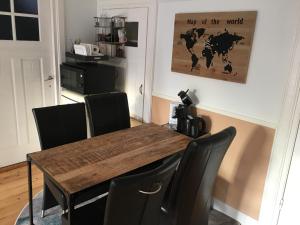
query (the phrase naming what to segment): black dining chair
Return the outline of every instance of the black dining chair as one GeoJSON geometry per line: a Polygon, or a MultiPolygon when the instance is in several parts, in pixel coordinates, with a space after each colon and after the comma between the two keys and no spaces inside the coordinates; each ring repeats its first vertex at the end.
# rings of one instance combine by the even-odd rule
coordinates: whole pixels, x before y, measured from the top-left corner
{"type": "Polygon", "coordinates": [[[164,213],[161,225],[207,225],[209,220],[209,216],[211,208],[213,185],[222,161],[226,153],[236,134],[236,130],[234,127],[230,127],[216,134],[206,138],[202,138],[191,141],[183,155],[179,166],[175,174],[174,179],[171,185],[171,191],[167,203],[163,209],[164,213]]]}
{"type": "MultiPolygon", "coordinates": [[[[45,150],[62,145],[82,140],[87,138],[87,131],[86,122],[85,107],[84,103],[78,103],[76,104],[60,105],[48,107],[36,108],[32,110],[35,120],[39,137],[40,142],[41,150],[45,150]]],[[[46,210],[51,208],[57,205],[58,203],[64,207],[65,203],[60,197],[58,198],[53,195],[61,195],[60,191],[55,187],[57,186],[46,177],[48,176],[44,176],[44,194],[42,208],[42,218],[46,210]]]]}
{"type": "MultiPolygon", "coordinates": [[[[34,115],[40,142],[41,149],[45,150],[62,145],[82,140],[87,138],[87,129],[86,122],[85,103],[77,103],[75,104],[62,105],[39,108],[32,109],[34,115]]],[[[59,204],[64,211],[67,207],[67,204],[64,196],[54,183],[44,174],[44,192],[42,208],[42,218],[44,215],[45,211],[59,204]]],[[[109,181],[96,190],[88,190],[80,195],[75,202],[78,204],[103,193],[109,190],[109,181]]]]}
{"type": "MultiPolygon", "coordinates": [[[[161,206],[163,198],[169,184],[171,178],[180,160],[181,156],[177,154],[164,161],[164,163],[157,167],[144,172],[127,176],[122,176],[111,181],[109,192],[107,198],[103,198],[92,203],[75,210],[74,219],[74,225],[129,225],[159,225],[161,214],[161,206]]],[[[67,224],[67,218],[65,213],[62,217],[62,225],[67,224]]]]}
{"type": "Polygon", "coordinates": [[[127,97],[126,93],[120,92],[112,92],[110,93],[104,93],[93,95],[86,96],[85,99],[88,114],[91,133],[92,137],[119,130],[123,129],[130,128],[130,117],[127,97]]]}

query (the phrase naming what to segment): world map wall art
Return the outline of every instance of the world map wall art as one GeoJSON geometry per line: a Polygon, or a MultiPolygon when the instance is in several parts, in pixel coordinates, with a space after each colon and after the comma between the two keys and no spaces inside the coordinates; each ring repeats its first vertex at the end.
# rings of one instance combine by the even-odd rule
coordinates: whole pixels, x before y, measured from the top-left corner
{"type": "Polygon", "coordinates": [[[176,14],[175,21],[172,64],[172,71],[175,72],[234,82],[242,83],[246,83],[247,76],[256,21],[257,11],[227,12],[205,13],[194,13],[176,14]]]}

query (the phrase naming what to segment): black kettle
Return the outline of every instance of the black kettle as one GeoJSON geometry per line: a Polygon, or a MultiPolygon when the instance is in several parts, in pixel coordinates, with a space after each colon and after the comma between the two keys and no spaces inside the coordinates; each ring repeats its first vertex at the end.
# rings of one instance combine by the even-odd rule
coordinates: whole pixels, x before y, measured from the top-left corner
{"type": "Polygon", "coordinates": [[[200,117],[194,117],[190,118],[187,118],[186,123],[186,135],[187,135],[193,138],[197,138],[205,134],[206,132],[206,124],[204,119],[200,117]]]}
{"type": "Polygon", "coordinates": [[[206,132],[206,123],[204,119],[200,117],[193,117],[190,115],[186,116],[188,117],[182,118],[182,117],[177,119],[177,132],[184,134],[193,138],[197,138],[205,134],[206,132]]]}

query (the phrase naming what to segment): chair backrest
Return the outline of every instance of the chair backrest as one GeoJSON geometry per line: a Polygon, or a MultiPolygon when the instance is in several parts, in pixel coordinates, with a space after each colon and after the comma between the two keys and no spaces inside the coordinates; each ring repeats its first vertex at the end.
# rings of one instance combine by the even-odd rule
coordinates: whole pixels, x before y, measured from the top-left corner
{"type": "Polygon", "coordinates": [[[193,140],[189,144],[184,154],[174,178],[174,183],[173,183],[168,207],[170,224],[175,225],[208,225],[208,217],[211,205],[213,185],[218,171],[225,154],[236,134],[236,130],[234,127],[230,127],[216,134],[206,138],[193,140]]]}
{"type": "Polygon", "coordinates": [[[115,131],[123,129],[130,128],[130,119],[128,103],[127,97],[126,93],[118,92],[113,92],[111,93],[105,93],[94,95],[86,96],[85,99],[88,114],[91,133],[91,136],[95,136],[115,131]]]}
{"type": "Polygon", "coordinates": [[[104,225],[158,225],[160,220],[161,207],[163,198],[172,176],[180,160],[180,155],[175,155],[156,168],[140,174],[122,177],[115,179],[111,182],[109,193],[106,205],[104,225]]]}
{"type": "Polygon", "coordinates": [[[48,107],[36,108],[32,110],[34,115],[35,120],[39,136],[40,144],[42,150],[44,150],[58,146],[82,140],[87,138],[86,114],[85,113],[85,103],[75,103],[77,104],[60,105],[48,107]]]}

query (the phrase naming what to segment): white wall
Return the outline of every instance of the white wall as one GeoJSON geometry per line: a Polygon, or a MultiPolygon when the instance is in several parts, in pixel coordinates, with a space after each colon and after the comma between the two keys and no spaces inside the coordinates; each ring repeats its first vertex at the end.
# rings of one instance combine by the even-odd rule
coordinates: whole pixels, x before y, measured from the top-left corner
{"type": "MultiPolygon", "coordinates": [[[[150,4],[155,1],[157,0],[98,0],[99,8],[101,8],[103,6],[121,5],[125,4],[128,5],[146,4],[150,4]]],[[[124,7],[123,5],[122,7],[124,7]]]]}
{"type": "Polygon", "coordinates": [[[292,42],[295,32],[297,14],[295,6],[299,0],[243,0],[226,0],[215,2],[208,0],[202,0],[200,1],[164,1],[159,4],[158,9],[158,17],[154,81],[153,94],[157,96],[165,97],[176,100],[178,91],[185,89],[196,90],[196,94],[200,101],[199,107],[219,111],[226,112],[257,121],[268,124],[275,128],[279,120],[283,99],[285,86],[287,81],[291,59],[292,42]],[[184,12],[205,12],[228,11],[242,11],[245,10],[258,10],[257,22],[248,76],[246,84],[240,84],[205,78],[175,73],[171,72],[172,51],[175,13],[184,12]]]}
{"type": "Polygon", "coordinates": [[[70,50],[71,43],[76,39],[80,38],[82,42],[87,43],[95,43],[94,16],[97,16],[97,0],[65,0],[65,26],[66,46],[67,50],[70,50]]]}

